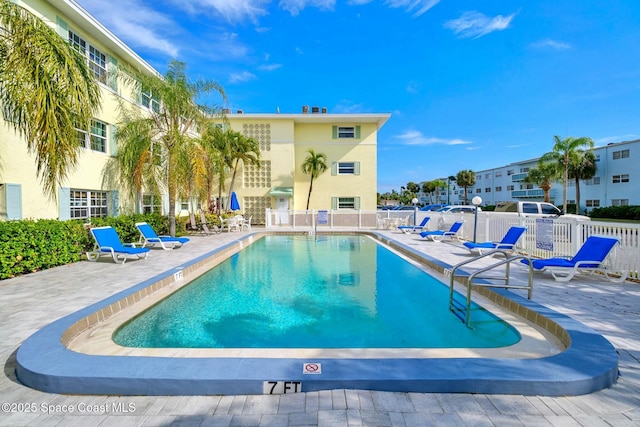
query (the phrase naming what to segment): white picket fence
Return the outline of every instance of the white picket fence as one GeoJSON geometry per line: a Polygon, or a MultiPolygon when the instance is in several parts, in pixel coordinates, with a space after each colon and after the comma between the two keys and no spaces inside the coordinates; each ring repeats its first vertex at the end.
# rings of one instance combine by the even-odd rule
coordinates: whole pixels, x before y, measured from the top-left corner
{"type": "MultiPolygon", "coordinates": [[[[564,217],[555,218],[552,222],[541,222],[534,218],[523,218],[510,213],[479,212],[476,219],[475,214],[458,214],[448,218],[445,225],[439,228],[447,228],[454,221],[465,221],[460,235],[462,239],[470,241],[481,241],[499,241],[511,226],[523,226],[528,229],[519,242],[518,249],[522,252],[535,257],[545,258],[555,256],[573,256],[588,237],[594,235],[614,237],[620,240],[620,244],[608,259],[612,268],[629,271],[631,278],[640,279],[640,224],[634,223],[591,221],[578,221],[572,218],[564,217]],[[541,245],[541,227],[545,227],[545,237],[549,240],[551,226],[552,230],[551,248],[548,240],[545,245],[541,245]]],[[[266,229],[286,229],[310,231],[360,229],[364,230],[385,229],[392,229],[401,224],[411,225],[420,223],[425,216],[433,217],[428,224],[430,229],[437,229],[440,214],[436,212],[343,210],[276,210],[266,209],[266,229]]]]}

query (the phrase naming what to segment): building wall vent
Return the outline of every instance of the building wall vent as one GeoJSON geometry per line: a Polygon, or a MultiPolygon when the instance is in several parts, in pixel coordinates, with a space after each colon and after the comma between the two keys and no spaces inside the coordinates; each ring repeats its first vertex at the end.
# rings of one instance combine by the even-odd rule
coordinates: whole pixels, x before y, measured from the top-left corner
{"type": "Polygon", "coordinates": [[[312,109],[312,113],[315,114],[319,113],[320,112],[320,108],[317,106],[313,106],[312,109]]]}

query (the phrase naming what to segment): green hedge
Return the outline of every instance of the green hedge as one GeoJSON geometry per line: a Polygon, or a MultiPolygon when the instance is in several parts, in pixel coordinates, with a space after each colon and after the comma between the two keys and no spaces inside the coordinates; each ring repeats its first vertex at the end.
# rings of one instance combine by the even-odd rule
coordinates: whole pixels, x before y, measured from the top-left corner
{"type": "MultiPolygon", "coordinates": [[[[79,220],[62,221],[54,220],[21,220],[15,221],[0,222],[0,280],[10,278],[18,275],[76,262],[83,259],[85,251],[90,250],[93,246],[94,242],[83,221],[79,220]]],[[[135,227],[135,223],[144,221],[150,224],[158,234],[168,234],[168,218],[158,215],[133,215],[127,216],[100,218],[91,218],[91,227],[109,225],[115,228],[119,234],[123,242],[137,242],[140,236],[135,227]]]]}
{"type": "Polygon", "coordinates": [[[590,217],[595,219],[598,218],[616,219],[633,220],[640,220],[640,206],[612,206],[610,207],[606,207],[594,208],[590,213],[590,217]]]}

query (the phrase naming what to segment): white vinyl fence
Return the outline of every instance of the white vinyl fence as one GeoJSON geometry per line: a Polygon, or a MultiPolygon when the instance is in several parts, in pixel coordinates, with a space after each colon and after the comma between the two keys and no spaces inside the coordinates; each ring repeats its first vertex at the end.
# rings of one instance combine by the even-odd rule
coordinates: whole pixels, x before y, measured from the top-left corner
{"type": "Polygon", "coordinates": [[[630,223],[595,221],[580,221],[567,217],[548,219],[524,218],[511,213],[479,212],[476,219],[475,214],[458,214],[447,217],[444,223],[440,220],[441,214],[436,212],[345,210],[278,210],[266,209],[266,229],[292,229],[313,232],[327,230],[353,229],[366,230],[384,229],[395,230],[398,225],[408,225],[419,224],[425,216],[431,216],[427,229],[447,229],[455,221],[465,221],[460,235],[462,239],[470,241],[481,241],[499,241],[511,226],[523,226],[528,229],[519,242],[518,250],[535,257],[570,256],[574,255],[588,237],[594,235],[614,237],[620,239],[620,244],[608,259],[613,269],[628,270],[630,278],[640,279],[640,223],[630,223]]]}

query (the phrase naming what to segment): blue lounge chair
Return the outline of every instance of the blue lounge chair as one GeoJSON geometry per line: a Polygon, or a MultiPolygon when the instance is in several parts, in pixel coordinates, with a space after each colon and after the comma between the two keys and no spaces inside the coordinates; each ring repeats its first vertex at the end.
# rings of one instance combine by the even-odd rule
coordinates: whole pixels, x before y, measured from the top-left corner
{"type": "Polygon", "coordinates": [[[185,237],[158,236],[154,229],[146,222],[141,222],[134,224],[140,233],[140,240],[139,242],[144,249],[147,245],[154,246],[158,244],[165,250],[170,250],[181,246],[189,241],[189,239],[185,237]]]}
{"type": "Polygon", "coordinates": [[[429,240],[434,241],[439,241],[445,238],[451,239],[455,237],[462,226],[464,222],[460,221],[458,222],[454,222],[448,231],[441,230],[427,231],[420,232],[420,236],[429,240]]]}
{"type": "Polygon", "coordinates": [[[526,230],[526,227],[517,227],[515,226],[510,228],[500,242],[484,242],[480,243],[466,242],[462,244],[472,253],[477,253],[481,256],[483,252],[500,249],[505,250],[513,250],[516,244],[526,230]]]}
{"type": "Polygon", "coordinates": [[[102,255],[111,255],[115,262],[124,264],[129,257],[134,257],[138,259],[143,258],[144,260],[148,256],[149,248],[137,248],[134,243],[124,244],[122,243],[118,234],[112,227],[109,226],[97,227],[90,230],[95,242],[94,251],[85,253],[89,261],[96,261],[102,255]]]}
{"type": "Polygon", "coordinates": [[[430,217],[425,217],[421,222],[419,225],[407,226],[409,225],[401,225],[397,227],[399,230],[406,234],[415,233],[425,231],[426,225],[430,219],[430,217]]]}
{"type": "Polygon", "coordinates": [[[579,272],[587,272],[592,273],[597,271],[602,273],[611,281],[621,282],[626,279],[628,272],[612,272],[606,268],[604,262],[608,255],[619,241],[615,238],[594,236],[589,236],[575,256],[568,258],[556,257],[552,258],[535,260],[524,259],[520,261],[528,267],[530,262],[534,271],[540,272],[549,271],[556,281],[569,281],[579,272]],[[609,276],[612,273],[616,276],[609,276]]]}

